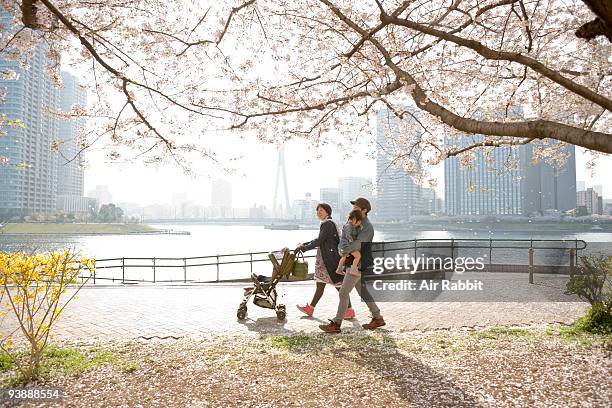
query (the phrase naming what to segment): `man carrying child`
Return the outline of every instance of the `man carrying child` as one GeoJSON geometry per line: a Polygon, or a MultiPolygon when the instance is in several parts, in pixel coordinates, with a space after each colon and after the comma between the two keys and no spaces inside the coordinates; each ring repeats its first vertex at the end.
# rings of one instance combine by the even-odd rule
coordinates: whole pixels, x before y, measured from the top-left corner
{"type": "MultiPolygon", "coordinates": [[[[372,266],[373,262],[372,251],[372,242],[374,235],[374,229],[367,216],[371,208],[369,201],[362,197],[360,197],[351,202],[353,209],[360,211],[362,215],[361,226],[353,243],[354,247],[348,247],[348,251],[357,247],[360,253],[361,264],[358,268],[358,275],[353,275],[350,273],[345,275],[343,281],[339,294],[339,302],[336,316],[326,325],[319,325],[320,329],[328,333],[340,333],[340,327],[345,313],[347,309],[351,291],[355,287],[360,295],[362,290],[360,281],[361,277],[361,272],[372,266]]],[[[365,329],[372,330],[385,325],[385,322],[378,307],[375,302],[365,302],[372,315],[372,319],[370,323],[361,325],[365,329]]]]}
{"type": "Polygon", "coordinates": [[[361,275],[358,269],[361,260],[360,243],[355,241],[359,232],[362,228],[362,222],[364,217],[361,211],[356,208],[349,213],[348,220],[342,229],[342,232],[338,247],[341,258],[336,273],[340,275],[344,275],[347,262],[347,258],[350,263],[350,269],[349,274],[355,276],[361,275]]]}

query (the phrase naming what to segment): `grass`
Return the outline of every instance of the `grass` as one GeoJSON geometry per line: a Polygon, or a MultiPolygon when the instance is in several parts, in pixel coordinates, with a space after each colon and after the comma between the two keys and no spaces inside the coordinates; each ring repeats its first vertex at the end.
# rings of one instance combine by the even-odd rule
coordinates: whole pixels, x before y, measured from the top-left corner
{"type": "Polygon", "coordinates": [[[331,336],[323,334],[309,335],[290,335],[262,336],[260,339],[264,347],[268,345],[275,349],[304,353],[316,353],[330,347],[335,348],[361,349],[364,348],[396,348],[397,345],[392,337],[383,333],[380,335],[352,334],[348,335],[342,334],[331,336]]]}
{"type": "Polygon", "coordinates": [[[503,326],[499,326],[497,327],[493,327],[489,329],[472,333],[471,336],[479,339],[486,340],[496,340],[502,337],[511,336],[528,336],[533,334],[531,331],[523,329],[503,326]]]}
{"type": "Polygon", "coordinates": [[[13,365],[11,360],[9,356],[4,351],[0,351],[0,372],[6,371],[10,369],[13,365]]]}
{"type": "Polygon", "coordinates": [[[16,224],[8,224],[2,229],[3,233],[30,234],[121,234],[132,233],[153,232],[157,230],[149,225],[139,224],[104,224],[90,223],[86,224],[80,223],[18,223],[16,224]]]}
{"type": "MultiPolygon", "coordinates": [[[[138,369],[137,363],[131,360],[118,356],[116,351],[99,347],[94,347],[87,350],[83,350],[66,347],[62,348],[52,345],[46,347],[42,354],[40,372],[40,377],[44,379],[51,379],[60,376],[73,376],[77,377],[82,375],[87,371],[99,368],[103,366],[108,365],[121,372],[126,373],[132,373],[138,369]]],[[[5,353],[0,353],[0,372],[5,372],[17,368],[10,357],[5,353]]],[[[0,381],[0,382],[10,386],[23,385],[23,381],[16,370],[12,374],[0,381]]],[[[26,359],[28,355],[25,351],[15,352],[15,358],[22,361],[26,359]]]]}

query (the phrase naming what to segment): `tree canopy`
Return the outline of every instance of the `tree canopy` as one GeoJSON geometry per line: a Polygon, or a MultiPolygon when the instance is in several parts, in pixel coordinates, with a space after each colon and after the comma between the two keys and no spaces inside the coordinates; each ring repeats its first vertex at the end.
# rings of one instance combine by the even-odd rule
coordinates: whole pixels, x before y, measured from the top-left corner
{"type": "Polygon", "coordinates": [[[226,131],[243,132],[265,142],[279,142],[296,137],[309,139],[314,145],[351,143],[373,130],[372,121],[381,108],[388,112],[389,126],[397,130],[393,139],[394,153],[408,169],[438,162],[449,156],[460,155],[469,161],[474,149],[487,150],[506,145],[537,144],[542,159],[558,160],[565,142],[598,152],[612,153],[611,117],[612,103],[611,35],[612,7],[606,0],[413,0],[409,1],[253,0],[232,3],[185,0],[166,2],[147,0],[126,1],[26,0],[19,2],[5,0],[1,2],[13,20],[2,31],[1,58],[23,60],[38,42],[48,47],[51,72],[57,71],[60,59],[87,74],[85,84],[96,102],[86,109],[75,107],[67,116],[89,118],[89,131],[82,135],[81,146],[87,148],[97,141],[111,147],[110,158],[119,158],[126,146],[146,161],[172,159],[182,166],[188,166],[185,157],[217,158],[203,134],[226,131]],[[485,135],[468,144],[460,141],[465,134],[485,135]]]}

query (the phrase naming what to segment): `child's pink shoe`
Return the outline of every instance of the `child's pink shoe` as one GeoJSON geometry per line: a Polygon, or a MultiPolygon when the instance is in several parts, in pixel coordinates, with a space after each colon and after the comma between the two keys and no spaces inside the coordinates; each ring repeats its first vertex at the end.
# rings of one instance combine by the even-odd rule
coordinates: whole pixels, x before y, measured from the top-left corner
{"type": "Polygon", "coordinates": [[[350,308],[349,307],[346,311],[344,316],[344,320],[349,320],[355,318],[355,313],[354,309],[350,308]]]}
{"type": "Polygon", "coordinates": [[[349,273],[350,275],[355,276],[360,276],[361,274],[356,266],[351,266],[349,273]]]}
{"type": "Polygon", "coordinates": [[[314,307],[307,303],[307,304],[303,306],[297,305],[298,310],[299,310],[311,318],[314,312],[314,307]]]}
{"type": "Polygon", "coordinates": [[[341,275],[345,275],[344,267],[343,265],[339,265],[339,266],[336,271],[336,274],[341,275]]]}

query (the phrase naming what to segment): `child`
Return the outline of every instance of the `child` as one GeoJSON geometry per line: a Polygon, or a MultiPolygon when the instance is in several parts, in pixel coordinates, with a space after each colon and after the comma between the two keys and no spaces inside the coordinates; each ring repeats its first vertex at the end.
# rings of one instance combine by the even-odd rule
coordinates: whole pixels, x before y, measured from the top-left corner
{"type": "Polygon", "coordinates": [[[339,250],[341,257],[338,268],[336,272],[337,274],[344,275],[344,269],[346,261],[349,255],[353,256],[353,260],[349,274],[355,276],[359,275],[358,265],[359,265],[361,257],[360,248],[355,249],[354,241],[356,238],[362,223],[363,215],[360,210],[352,210],[349,214],[347,223],[343,226],[339,246],[339,250]]]}

